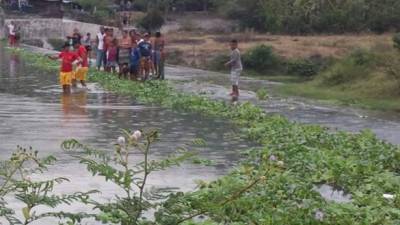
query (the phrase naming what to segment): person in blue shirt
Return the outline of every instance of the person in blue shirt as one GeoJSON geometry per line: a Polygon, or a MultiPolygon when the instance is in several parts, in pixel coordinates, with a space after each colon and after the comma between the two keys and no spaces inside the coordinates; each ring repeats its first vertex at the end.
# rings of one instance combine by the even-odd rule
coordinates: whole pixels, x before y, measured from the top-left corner
{"type": "Polygon", "coordinates": [[[144,36],[144,40],[140,42],[139,41],[138,47],[140,51],[141,56],[140,65],[140,76],[141,74],[143,80],[147,80],[149,77],[150,73],[153,69],[153,65],[151,57],[152,57],[152,45],[150,41],[150,34],[148,33],[147,32],[144,36]]]}
{"type": "Polygon", "coordinates": [[[132,80],[136,80],[138,77],[139,70],[140,64],[141,54],[137,44],[136,41],[133,41],[130,56],[130,75],[132,80]]]}

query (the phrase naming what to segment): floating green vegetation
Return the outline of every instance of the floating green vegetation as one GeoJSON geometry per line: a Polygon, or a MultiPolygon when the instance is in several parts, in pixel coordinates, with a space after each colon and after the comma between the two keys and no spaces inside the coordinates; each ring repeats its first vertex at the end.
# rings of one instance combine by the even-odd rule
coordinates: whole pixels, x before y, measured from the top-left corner
{"type": "MultiPolygon", "coordinates": [[[[189,211],[193,217],[206,214],[210,220],[203,224],[233,224],[237,225],[258,224],[268,225],[289,224],[400,224],[400,147],[379,140],[370,130],[355,134],[344,132],[334,132],[321,126],[307,125],[291,122],[284,117],[267,115],[262,109],[250,103],[234,105],[221,101],[212,100],[199,96],[176,92],[167,82],[153,81],[142,83],[119,79],[113,75],[96,71],[90,71],[90,81],[98,83],[109,91],[132,96],[143,103],[156,104],[176,109],[202,113],[206,115],[227,119],[232,121],[242,128],[243,134],[262,145],[262,149],[250,150],[245,153],[246,159],[228,175],[211,183],[200,182],[198,190],[186,194],[179,193],[164,204],[162,213],[155,215],[166,219],[162,224],[175,224],[167,222],[180,220],[167,217],[178,212],[184,213],[189,211]],[[324,183],[339,188],[351,195],[351,201],[346,203],[325,200],[314,187],[324,183]],[[259,180],[260,176],[266,179],[251,186],[242,193],[249,180],[259,180]],[[238,193],[239,198],[226,193],[238,193]]],[[[29,57],[33,64],[38,57],[29,57]]],[[[39,66],[47,66],[47,62],[39,66]]]]}

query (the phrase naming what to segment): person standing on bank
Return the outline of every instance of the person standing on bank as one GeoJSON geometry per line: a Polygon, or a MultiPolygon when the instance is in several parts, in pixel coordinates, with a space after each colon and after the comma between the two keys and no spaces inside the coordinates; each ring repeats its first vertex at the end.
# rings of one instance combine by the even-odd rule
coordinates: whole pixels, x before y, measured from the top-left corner
{"type": "Polygon", "coordinates": [[[243,69],[240,52],[238,48],[238,41],[233,39],[230,43],[231,52],[230,61],[224,64],[226,65],[224,66],[230,67],[231,72],[232,92],[230,95],[233,97],[239,97],[239,81],[241,73],[243,69]]]}
{"type": "Polygon", "coordinates": [[[163,37],[162,36],[161,32],[156,32],[155,37],[152,44],[153,48],[153,62],[155,70],[156,75],[157,77],[155,78],[159,79],[164,80],[164,57],[165,57],[164,53],[165,41],[163,37]]]}
{"type": "Polygon", "coordinates": [[[16,46],[17,41],[16,32],[16,28],[13,21],[11,21],[9,25],[8,23],[7,29],[8,27],[8,32],[9,46],[12,47],[16,46]]]}
{"type": "Polygon", "coordinates": [[[99,71],[102,65],[104,69],[105,71],[106,66],[104,62],[105,62],[106,53],[105,50],[104,45],[105,33],[105,29],[102,25],[100,28],[100,32],[97,35],[96,40],[97,44],[96,63],[97,68],[99,71]]]}

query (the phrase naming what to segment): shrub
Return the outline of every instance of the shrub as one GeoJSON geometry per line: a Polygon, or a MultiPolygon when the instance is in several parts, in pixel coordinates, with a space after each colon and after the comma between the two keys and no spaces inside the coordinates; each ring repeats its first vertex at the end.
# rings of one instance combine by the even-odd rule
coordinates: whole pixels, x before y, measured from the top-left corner
{"type": "Polygon", "coordinates": [[[224,64],[229,61],[230,57],[228,55],[224,54],[219,54],[214,57],[209,61],[207,63],[207,69],[212,70],[218,71],[222,71],[226,70],[226,66],[225,68],[224,64]]]}
{"type": "Polygon", "coordinates": [[[320,55],[315,55],[313,56],[312,56],[307,59],[302,59],[288,60],[286,63],[287,74],[292,75],[296,75],[304,77],[310,77],[316,75],[320,72],[325,69],[329,66],[331,61],[330,58],[325,58],[320,55]]]}
{"type": "Polygon", "coordinates": [[[296,75],[304,77],[309,77],[313,76],[317,74],[319,70],[318,65],[315,64],[309,60],[305,59],[297,59],[299,60],[294,60],[288,61],[287,66],[287,73],[291,75],[296,75]]]}
{"type": "Polygon", "coordinates": [[[256,94],[258,99],[261,100],[267,100],[269,96],[268,93],[268,91],[264,88],[260,88],[262,89],[257,90],[256,94]]]}
{"type": "Polygon", "coordinates": [[[348,59],[352,61],[355,65],[369,65],[375,62],[376,62],[377,59],[374,54],[370,51],[363,49],[355,49],[350,55],[348,59]]]}
{"type": "Polygon", "coordinates": [[[61,51],[63,46],[65,42],[65,40],[61,39],[48,39],[47,42],[52,46],[54,50],[61,51]]]}
{"type": "Polygon", "coordinates": [[[400,50],[400,33],[396,33],[393,37],[394,47],[399,50],[400,50]]]}
{"type": "Polygon", "coordinates": [[[138,23],[139,26],[144,29],[149,31],[153,31],[158,30],[162,27],[165,22],[165,21],[160,11],[158,10],[152,9],[154,10],[150,10],[138,23]]]}
{"type": "Polygon", "coordinates": [[[253,48],[248,51],[247,53],[243,55],[243,61],[245,68],[256,71],[261,73],[275,71],[280,69],[282,65],[281,60],[273,51],[272,46],[261,45],[253,48]]]}
{"type": "Polygon", "coordinates": [[[378,63],[380,59],[370,51],[362,49],[358,49],[349,54],[348,56],[340,60],[334,65],[327,70],[321,77],[322,81],[322,84],[329,86],[334,85],[350,85],[356,80],[360,79],[364,79],[371,74],[371,68],[378,63]]]}
{"type": "Polygon", "coordinates": [[[166,63],[176,65],[184,64],[185,62],[183,58],[183,51],[182,51],[178,49],[174,49],[169,51],[168,51],[166,59],[166,63]]]}

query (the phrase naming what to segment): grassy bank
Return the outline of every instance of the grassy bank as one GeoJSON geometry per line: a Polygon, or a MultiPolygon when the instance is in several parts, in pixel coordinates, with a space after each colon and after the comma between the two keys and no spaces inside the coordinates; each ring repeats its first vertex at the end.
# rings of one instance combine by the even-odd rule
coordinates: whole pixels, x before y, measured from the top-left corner
{"type": "Polygon", "coordinates": [[[314,76],[312,80],[308,82],[304,82],[288,84],[282,87],[280,91],[287,95],[299,95],[305,97],[317,99],[349,105],[353,105],[365,108],[383,110],[400,111],[400,53],[390,45],[382,45],[367,49],[359,49],[355,50],[346,56],[337,60],[325,70],[314,76]]]}
{"type": "MultiPolygon", "coordinates": [[[[212,183],[199,182],[199,189],[190,193],[180,194],[172,201],[162,206],[164,210],[157,215],[160,219],[160,224],[177,224],[180,218],[170,217],[174,212],[196,212],[207,215],[209,219],[206,225],[229,224],[241,225],[254,224],[272,225],[303,224],[364,224],[389,225],[400,224],[400,148],[377,139],[373,134],[367,131],[357,134],[352,134],[345,132],[332,132],[323,127],[293,123],[280,116],[270,117],[261,108],[249,103],[234,105],[220,101],[211,100],[204,97],[177,92],[167,83],[158,81],[143,83],[120,80],[115,76],[101,72],[90,71],[90,81],[98,83],[110,91],[135,97],[141,102],[160,105],[178,110],[201,113],[208,116],[223,118],[237,124],[242,130],[242,134],[262,145],[260,150],[250,150],[244,154],[244,161],[228,175],[212,183]],[[352,201],[347,203],[337,203],[323,199],[314,188],[320,184],[328,184],[342,189],[352,195],[352,201]],[[225,199],[243,188],[248,182],[259,178],[263,180],[250,188],[237,199],[225,199]],[[382,196],[386,193],[395,195],[394,199],[387,199],[382,196]],[[222,201],[226,204],[217,204],[222,201]]],[[[42,68],[54,68],[55,64],[38,55],[22,52],[23,58],[42,68]]],[[[201,224],[201,222],[194,222],[191,224],[201,224]]]]}
{"type": "Polygon", "coordinates": [[[245,67],[244,75],[267,80],[282,82],[287,85],[277,87],[276,92],[286,96],[299,96],[316,99],[335,104],[352,106],[370,109],[396,111],[400,110],[399,92],[400,88],[398,75],[400,60],[400,53],[393,47],[392,34],[376,35],[369,34],[357,35],[286,36],[272,35],[264,35],[253,33],[247,33],[224,35],[209,35],[190,32],[169,34],[169,47],[171,63],[198,67],[202,69],[227,72],[223,65],[228,59],[229,52],[225,44],[232,38],[240,39],[240,49],[242,50],[245,67]],[[271,47],[269,49],[261,46],[271,47]]]}
{"type": "Polygon", "coordinates": [[[312,99],[321,101],[324,103],[347,106],[355,107],[364,109],[386,111],[400,111],[400,103],[399,98],[394,96],[379,98],[373,98],[366,96],[360,95],[357,90],[349,91],[344,91],[340,89],[322,87],[312,82],[306,83],[295,83],[291,82],[277,88],[277,92],[285,96],[298,96],[312,99]]]}

